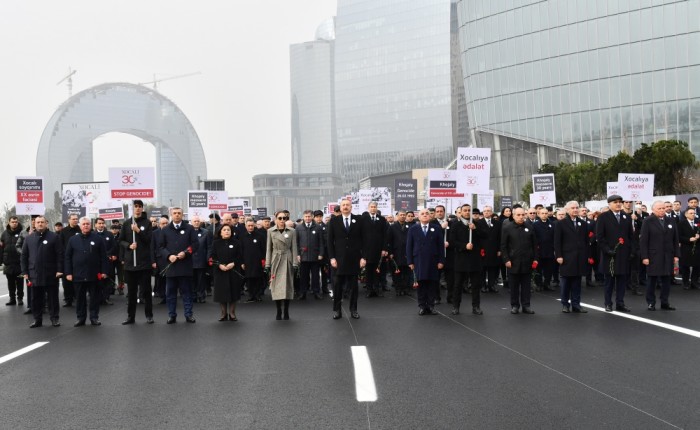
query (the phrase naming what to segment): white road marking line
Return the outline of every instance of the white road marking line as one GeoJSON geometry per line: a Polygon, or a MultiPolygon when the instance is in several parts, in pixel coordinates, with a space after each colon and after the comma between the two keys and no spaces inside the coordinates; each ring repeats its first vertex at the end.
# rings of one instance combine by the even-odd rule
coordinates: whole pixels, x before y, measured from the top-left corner
{"type": "Polygon", "coordinates": [[[10,294],[6,294],[4,295],[0,295],[0,298],[8,297],[9,295],[10,294]]]}
{"type": "Polygon", "coordinates": [[[33,350],[42,347],[50,342],[38,342],[33,344],[12,353],[6,355],[0,358],[0,364],[1,364],[18,357],[33,350]]]}
{"type": "Polygon", "coordinates": [[[353,359],[355,376],[356,390],[356,394],[358,402],[373,402],[377,400],[376,388],[371,365],[367,351],[366,346],[352,346],[351,349],[353,359]]]}
{"type": "Polygon", "coordinates": [[[607,313],[608,314],[630,319],[652,325],[695,337],[700,339],[700,332],[682,327],[649,319],[622,312],[615,311],[611,312],[605,312],[605,309],[601,307],[581,303],[581,306],[591,309],[607,313]]]}

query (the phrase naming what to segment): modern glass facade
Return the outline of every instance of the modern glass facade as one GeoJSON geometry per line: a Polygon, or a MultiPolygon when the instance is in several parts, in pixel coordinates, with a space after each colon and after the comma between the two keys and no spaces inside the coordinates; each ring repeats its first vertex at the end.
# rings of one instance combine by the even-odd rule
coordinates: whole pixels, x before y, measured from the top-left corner
{"type": "Polygon", "coordinates": [[[451,2],[447,0],[409,0],[388,2],[372,0],[338,0],[335,49],[335,97],[338,155],[341,176],[346,189],[356,188],[359,180],[363,177],[424,167],[444,166],[451,162],[455,153],[453,136],[451,66],[451,2]]]}
{"type": "Polygon", "coordinates": [[[336,138],[334,96],[334,19],[332,18],[323,22],[316,30],[316,41],[290,45],[291,126],[292,154],[292,172],[296,174],[321,173],[337,173],[336,138]]]}
{"type": "MultiPolygon", "coordinates": [[[[461,0],[458,5],[459,31],[469,120],[478,146],[500,145],[505,141],[514,142],[536,156],[535,164],[608,157],[622,150],[633,152],[644,142],[672,139],[687,141],[695,155],[700,156],[700,0],[667,1],[657,0],[501,0],[461,0]]],[[[513,164],[500,163],[504,174],[499,180],[518,192],[524,181],[512,178],[519,171],[527,171],[525,165],[533,163],[532,157],[512,160],[513,164]]]]}

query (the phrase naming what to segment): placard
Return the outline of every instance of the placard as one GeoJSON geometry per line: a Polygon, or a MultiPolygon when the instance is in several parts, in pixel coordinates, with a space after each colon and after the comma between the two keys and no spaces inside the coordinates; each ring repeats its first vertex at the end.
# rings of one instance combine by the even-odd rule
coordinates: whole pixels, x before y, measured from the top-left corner
{"type": "Polygon", "coordinates": [[[654,200],[653,190],[654,188],[654,174],[621,173],[618,173],[618,187],[619,195],[622,196],[624,201],[635,201],[639,200],[650,201],[654,200]]]}
{"type": "Polygon", "coordinates": [[[428,191],[428,196],[432,198],[462,198],[466,195],[462,192],[458,192],[458,172],[454,170],[430,169],[428,173],[429,186],[428,191]]]}
{"type": "Polygon", "coordinates": [[[511,207],[511,209],[513,204],[513,200],[512,196],[501,196],[500,199],[500,207],[498,208],[499,212],[503,210],[504,207],[511,207]]]}
{"type": "Polygon", "coordinates": [[[44,177],[16,177],[16,215],[44,215],[45,211],[44,192],[44,177]]]}
{"type": "Polygon", "coordinates": [[[109,168],[109,185],[111,192],[111,198],[116,199],[151,199],[155,197],[155,168],[151,167],[141,167],[125,168],[122,167],[118,168],[109,168]]]}
{"type": "Polygon", "coordinates": [[[481,212],[485,206],[490,206],[492,209],[494,206],[494,190],[489,190],[489,193],[483,193],[477,194],[477,207],[481,212]]]}
{"type": "Polygon", "coordinates": [[[532,174],[533,192],[536,196],[536,200],[541,204],[545,205],[552,204],[556,204],[555,179],[553,174],[532,174]],[[546,200],[546,204],[542,202],[546,200]]]}
{"type": "Polygon", "coordinates": [[[458,191],[463,194],[472,193],[470,194],[487,193],[490,189],[491,148],[459,147],[457,157],[457,165],[458,191]]]}
{"type": "Polygon", "coordinates": [[[618,182],[607,182],[607,193],[606,197],[610,197],[612,195],[619,195],[619,186],[618,182]]]}
{"type": "Polygon", "coordinates": [[[118,207],[102,208],[98,209],[98,216],[106,220],[121,219],[125,218],[124,213],[123,206],[119,205],[118,207]]]}
{"type": "Polygon", "coordinates": [[[187,212],[188,220],[192,220],[194,216],[199,216],[201,220],[208,217],[209,210],[208,207],[208,191],[200,190],[192,190],[188,192],[188,207],[187,212]]]}
{"type": "Polygon", "coordinates": [[[417,210],[417,180],[413,179],[395,179],[394,196],[394,205],[396,210],[399,211],[417,210]]]}
{"type": "Polygon", "coordinates": [[[208,191],[208,208],[211,210],[226,210],[228,207],[228,195],[227,191],[208,191]]]}

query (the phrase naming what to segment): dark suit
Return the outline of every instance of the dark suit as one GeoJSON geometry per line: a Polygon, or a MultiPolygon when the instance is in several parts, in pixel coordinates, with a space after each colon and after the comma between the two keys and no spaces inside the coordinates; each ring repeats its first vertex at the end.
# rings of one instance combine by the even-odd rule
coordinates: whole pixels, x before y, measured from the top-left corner
{"type": "Polygon", "coordinates": [[[683,280],[684,289],[697,288],[697,282],[700,270],[700,247],[697,246],[697,241],[691,241],[690,239],[695,237],[700,231],[695,221],[690,222],[684,217],[680,217],[677,221],[680,246],[680,269],[683,280]]]}
{"type": "Polygon", "coordinates": [[[545,222],[538,218],[531,226],[535,233],[537,243],[539,250],[539,254],[537,271],[540,276],[535,277],[538,283],[538,287],[550,290],[550,284],[555,273],[554,240],[554,228],[557,223],[547,219],[545,222]]]}
{"type": "Polygon", "coordinates": [[[433,308],[440,275],[438,264],[445,264],[444,232],[440,226],[433,223],[427,224],[425,235],[422,224],[418,222],[408,229],[406,251],[407,263],[414,266],[414,272],[416,281],[418,281],[418,305],[420,309],[425,310],[433,308]]]}
{"type": "Polygon", "coordinates": [[[449,242],[454,254],[453,268],[454,274],[451,296],[453,307],[458,310],[460,306],[462,297],[462,287],[466,280],[471,283],[472,307],[476,308],[480,307],[480,295],[483,279],[483,257],[480,255],[483,247],[483,242],[487,237],[489,228],[485,220],[480,220],[476,221],[474,230],[472,230],[472,249],[468,251],[467,247],[470,237],[470,228],[460,220],[456,220],[451,226],[449,242]]]}
{"type": "Polygon", "coordinates": [[[87,234],[81,234],[73,236],[69,239],[65,251],[65,259],[64,268],[66,276],[72,276],[72,281],[75,287],[75,293],[77,297],[76,312],[78,321],[85,321],[87,314],[86,294],[89,294],[89,320],[98,320],[101,295],[98,282],[100,274],[108,274],[109,266],[104,240],[92,230],[87,234]]]}
{"type": "Polygon", "coordinates": [[[183,221],[178,229],[172,222],[162,229],[159,238],[160,251],[165,259],[184,251],[185,257],[172,263],[168,262],[166,273],[166,300],[168,307],[169,317],[176,318],[177,296],[178,289],[183,300],[184,311],[185,317],[191,317],[193,313],[192,296],[193,263],[192,256],[197,250],[200,243],[193,227],[183,221]]]}
{"type": "Polygon", "coordinates": [[[305,223],[299,223],[296,227],[297,247],[301,261],[300,264],[300,292],[303,299],[310,287],[314,295],[320,294],[320,262],[324,255],[325,251],[323,232],[322,227],[311,220],[309,228],[305,223]]]}
{"type": "Polygon", "coordinates": [[[59,281],[55,274],[63,272],[65,246],[60,237],[51,231],[46,230],[42,232],[36,231],[26,236],[23,242],[20,260],[22,275],[27,275],[32,286],[28,288],[28,294],[32,295],[31,308],[35,321],[41,321],[44,304],[44,296],[48,296],[48,304],[51,321],[58,321],[59,313],[58,285],[59,281]]]}
{"type": "Polygon", "coordinates": [[[537,253],[536,238],[534,233],[531,228],[527,227],[525,223],[521,224],[512,222],[504,225],[501,240],[501,252],[504,263],[510,262],[511,266],[508,270],[509,275],[511,299],[511,307],[519,309],[521,305],[525,309],[530,307],[531,289],[531,275],[533,262],[537,260],[537,253]]]}
{"type": "Polygon", "coordinates": [[[263,270],[264,266],[264,260],[266,256],[266,234],[255,229],[252,233],[246,232],[240,239],[242,247],[243,259],[245,266],[245,276],[248,289],[249,299],[254,300],[261,301],[264,294],[264,274],[263,270]]]}
{"type": "Polygon", "coordinates": [[[328,225],[328,242],[327,247],[329,260],[335,259],[337,266],[335,270],[335,279],[333,283],[333,311],[340,311],[344,287],[350,291],[350,312],[356,312],[358,291],[357,278],[360,272],[360,260],[362,256],[362,242],[363,238],[360,217],[351,214],[347,230],[344,223],[345,218],[342,214],[331,219],[328,225]]]}
{"type": "Polygon", "coordinates": [[[407,223],[402,224],[398,222],[394,222],[389,228],[387,234],[387,248],[390,256],[393,262],[391,266],[393,285],[397,295],[404,295],[409,292],[409,279],[410,269],[408,266],[406,255],[406,246],[408,230],[410,227],[407,223]]]}
{"type": "Polygon", "coordinates": [[[376,270],[380,267],[382,256],[382,251],[386,251],[386,237],[388,226],[386,219],[382,216],[378,214],[374,216],[374,222],[370,213],[364,213],[361,218],[362,222],[363,243],[362,252],[363,258],[367,260],[366,273],[366,278],[367,296],[382,296],[382,288],[379,281],[379,275],[376,270]]]}
{"type": "Polygon", "coordinates": [[[501,238],[502,222],[496,217],[491,218],[491,227],[485,220],[487,231],[487,236],[483,241],[484,257],[483,262],[484,268],[484,272],[486,276],[486,289],[489,291],[497,291],[496,284],[500,267],[503,263],[499,255],[501,238]]]}
{"type": "Polygon", "coordinates": [[[568,217],[558,221],[554,228],[554,250],[555,258],[562,258],[563,262],[558,266],[561,279],[560,288],[562,305],[567,307],[571,306],[575,309],[580,309],[581,283],[581,278],[591,271],[588,262],[588,231],[586,223],[579,218],[572,219],[568,217]]]}
{"type": "Polygon", "coordinates": [[[656,300],[655,289],[657,279],[661,284],[660,300],[663,307],[668,304],[670,289],[670,280],[674,267],[674,259],[680,256],[678,229],[676,221],[669,217],[659,218],[655,216],[650,216],[643,221],[640,237],[640,252],[642,261],[648,259],[647,272],[649,279],[646,292],[647,305],[655,305],[656,300]]]}
{"type": "Polygon", "coordinates": [[[605,284],[605,306],[612,306],[612,290],[616,290],[616,307],[624,306],[624,296],[630,270],[630,259],[633,243],[633,236],[632,219],[621,210],[619,223],[613,211],[609,210],[600,215],[596,224],[596,238],[600,255],[600,270],[604,274],[605,284]],[[611,269],[611,262],[614,257],[614,262],[611,269]],[[624,243],[619,243],[621,238],[624,243]]]}

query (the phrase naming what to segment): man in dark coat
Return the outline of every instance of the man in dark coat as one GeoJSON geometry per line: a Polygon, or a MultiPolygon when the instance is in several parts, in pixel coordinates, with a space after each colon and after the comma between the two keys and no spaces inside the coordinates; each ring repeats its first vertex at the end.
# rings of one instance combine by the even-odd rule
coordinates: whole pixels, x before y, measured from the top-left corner
{"type": "Polygon", "coordinates": [[[198,249],[198,242],[197,237],[192,226],[183,222],[183,212],[181,208],[177,207],[171,210],[172,222],[160,232],[160,251],[168,260],[168,264],[165,269],[166,285],[166,298],[169,316],[167,324],[176,323],[177,294],[179,290],[183,303],[185,318],[188,323],[197,322],[193,315],[192,294],[193,263],[192,256],[198,249]]]}
{"type": "Polygon", "coordinates": [[[679,239],[681,249],[679,265],[683,283],[683,288],[686,290],[698,288],[697,283],[700,272],[700,248],[696,247],[700,237],[700,229],[695,220],[695,209],[689,208],[677,219],[679,239]]]}
{"type": "Polygon", "coordinates": [[[360,217],[351,213],[352,205],[349,200],[343,199],[340,204],[340,215],[332,218],[328,226],[328,241],[327,248],[331,266],[334,270],[335,279],[333,283],[333,319],[340,319],[342,315],[341,305],[344,287],[350,291],[350,310],[352,318],[358,319],[357,305],[358,291],[357,278],[361,269],[365,267],[366,262],[362,255],[363,243],[362,225],[360,217]]]}
{"type": "Polygon", "coordinates": [[[328,289],[328,285],[331,281],[330,272],[330,267],[328,262],[327,251],[325,250],[328,238],[328,234],[327,223],[324,223],[323,220],[324,215],[321,210],[317,210],[313,212],[314,218],[314,222],[321,228],[323,239],[322,241],[324,249],[324,255],[321,261],[320,259],[321,275],[321,289],[323,294],[330,294],[328,289]]]}
{"type": "Polygon", "coordinates": [[[261,231],[256,228],[255,223],[252,218],[248,218],[245,223],[246,228],[246,232],[240,239],[242,245],[243,261],[243,268],[249,295],[247,302],[261,301],[264,294],[264,280],[265,282],[264,264],[266,253],[266,231],[261,231]]]}
{"type": "Polygon", "coordinates": [[[485,278],[484,286],[481,292],[498,292],[496,285],[500,267],[502,263],[500,249],[502,224],[498,217],[494,216],[492,207],[486,205],[482,211],[487,229],[486,230],[487,236],[482,242],[482,248],[484,251],[483,262],[485,278]]]}
{"type": "Polygon", "coordinates": [[[531,274],[533,269],[537,267],[537,250],[535,234],[525,223],[525,210],[517,207],[513,212],[513,222],[504,225],[501,240],[501,254],[509,275],[511,299],[511,314],[518,314],[522,305],[522,312],[526,314],[535,314],[530,306],[531,290],[531,274]]]}
{"type": "Polygon", "coordinates": [[[115,283],[114,276],[113,263],[117,258],[119,250],[115,236],[106,227],[105,219],[98,217],[95,221],[95,228],[94,232],[104,241],[108,259],[110,263],[108,267],[107,278],[103,280],[99,281],[99,291],[101,295],[101,305],[114,305],[109,299],[115,283]]]}
{"type": "Polygon", "coordinates": [[[362,215],[362,219],[363,245],[362,254],[367,263],[366,270],[366,297],[383,297],[383,294],[379,279],[379,269],[382,258],[388,255],[386,248],[386,232],[388,228],[388,224],[385,218],[378,213],[377,206],[377,202],[374,201],[369,203],[367,212],[362,215]]]}
{"type": "Polygon", "coordinates": [[[554,249],[554,226],[557,221],[552,221],[549,217],[549,211],[545,208],[538,209],[538,217],[532,224],[532,228],[535,233],[538,250],[538,264],[537,271],[540,276],[536,277],[536,290],[555,291],[551,286],[552,278],[555,273],[554,266],[555,262],[554,249]]]}
{"type": "Polygon", "coordinates": [[[418,216],[419,222],[409,228],[406,247],[407,262],[413,272],[418,285],[418,297],[419,315],[437,315],[438,313],[434,308],[436,293],[440,277],[440,272],[443,268],[445,263],[444,232],[440,226],[434,223],[430,223],[430,213],[428,209],[421,209],[418,216]]]}
{"type": "Polygon", "coordinates": [[[59,319],[59,309],[58,289],[59,279],[63,276],[64,256],[64,245],[59,236],[48,230],[46,218],[40,216],[35,218],[34,223],[36,230],[32,233],[26,236],[23,242],[21,256],[21,274],[27,282],[28,294],[32,294],[32,311],[35,322],[29,327],[33,328],[42,326],[42,316],[44,305],[44,297],[48,296],[48,305],[51,322],[54,327],[60,326],[59,319]]]}
{"type": "Polygon", "coordinates": [[[198,247],[196,252],[192,255],[193,269],[193,300],[197,303],[206,303],[206,286],[210,283],[207,274],[209,267],[208,262],[212,252],[213,236],[202,226],[202,222],[199,216],[193,216],[191,222],[193,228],[198,241],[198,247]]]}
{"type": "Polygon", "coordinates": [[[8,306],[23,305],[24,291],[23,285],[25,280],[20,276],[21,272],[20,251],[16,246],[23,229],[17,216],[11,216],[5,230],[0,237],[0,248],[2,248],[2,258],[3,270],[8,282],[9,300],[6,304],[8,306]]]}
{"type": "Polygon", "coordinates": [[[320,278],[320,262],[323,260],[325,252],[323,233],[322,227],[315,223],[313,219],[313,213],[310,209],[303,212],[303,221],[296,226],[296,232],[299,268],[300,272],[300,300],[305,300],[307,293],[310,287],[315,299],[321,299],[320,278]]]}
{"type": "Polygon", "coordinates": [[[120,232],[119,243],[123,252],[125,277],[128,288],[128,296],[127,319],[121,323],[124,325],[133,324],[135,319],[136,306],[140,291],[141,297],[145,302],[145,316],[148,324],[153,324],[153,319],[151,285],[151,275],[152,271],[150,249],[152,237],[152,225],[143,209],[143,202],[139,200],[134,200],[133,204],[134,216],[126,220],[120,232]]]}
{"type": "MultiPolygon", "coordinates": [[[[69,240],[73,236],[80,234],[80,229],[78,225],[78,215],[73,214],[69,216],[68,225],[62,228],[60,232],[60,237],[63,243],[64,250],[69,240]]],[[[63,281],[64,299],[64,307],[72,307],[75,296],[75,289],[73,283],[64,277],[63,281]]]]}
{"type": "Polygon", "coordinates": [[[395,222],[389,226],[387,233],[387,249],[389,253],[390,263],[390,267],[392,274],[392,281],[395,291],[396,296],[406,295],[410,295],[410,289],[409,280],[410,269],[407,262],[406,251],[407,234],[410,226],[406,222],[406,211],[400,210],[397,214],[395,222]]]}
{"type": "Polygon", "coordinates": [[[472,307],[472,313],[476,315],[482,315],[483,313],[480,308],[480,296],[483,279],[483,260],[482,253],[484,240],[488,235],[488,227],[486,221],[472,219],[470,205],[466,204],[460,208],[460,218],[451,224],[449,239],[450,248],[452,248],[454,255],[453,269],[454,273],[451,296],[453,306],[452,315],[459,315],[462,296],[462,287],[465,281],[471,283],[472,307]]]}
{"type": "Polygon", "coordinates": [[[169,218],[165,215],[158,219],[158,228],[152,231],[150,250],[151,266],[154,272],[155,283],[154,288],[154,294],[162,300],[158,304],[165,304],[166,300],[165,287],[166,283],[164,270],[168,265],[167,255],[163,255],[161,248],[161,238],[162,232],[169,224],[169,218]]]}
{"type": "Polygon", "coordinates": [[[64,267],[67,280],[74,283],[77,298],[76,309],[77,320],[74,327],[84,326],[87,315],[87,309],[86,294],[89,294],[89,316],[91,324],[95,326],[101,325],[99,318],[99,308],[101,300],[100,281],[104,280],[107,276],[109,264],[104,241],[92,230],[91,221],[88,217],[82,217],[79,222],[81,233],[70,238],[66,246],[64,267]]]}
{"type": "Polygon", "coordinates": [[[588,313],[580,304],[581,296],[581,278],[590,272],[588,248],[588,231],[587,224],[579,218],[579,206],[577,201],[569,201],[565,207],[567,217],[556,222],[554,229],[554,239],[553,243],[556,262],[559,266],[562,312],[568,313],[572,310],[577,313],[588,313]]]}
{"type": "Polygon", "coordinates": [[[616,292],[616,310],[622,312],[630,312],[630,309],[625,306],[624,297],[630,271],[630,258],[633,242],[633,233],[632,220],[622,209],[622,197],[618,195],[610,195],[608,199],[609,210],[600,215],[596,224],[596,238],[600,255],[600,265],[605,281],[605,310],[610,313],[613,309],[612,304],[612,293],[614,288],[616,292]]]}
{"type": "Polygon", "coordinates": [[[643,265],[647,267],[648,282],[646,292],[646,299],[649,311],[654,311],[656,302],[655,288],[658,280],[661,286],[660,298],[662,310],[676,310],[669,302],[670,286],[674,263],[678,263],[680,254],[677,222],[666,214],[663,201],[655,201],[652,206],[653,215],[645,219],[642,225],[640,237],[640,253],[643,265]]]}

